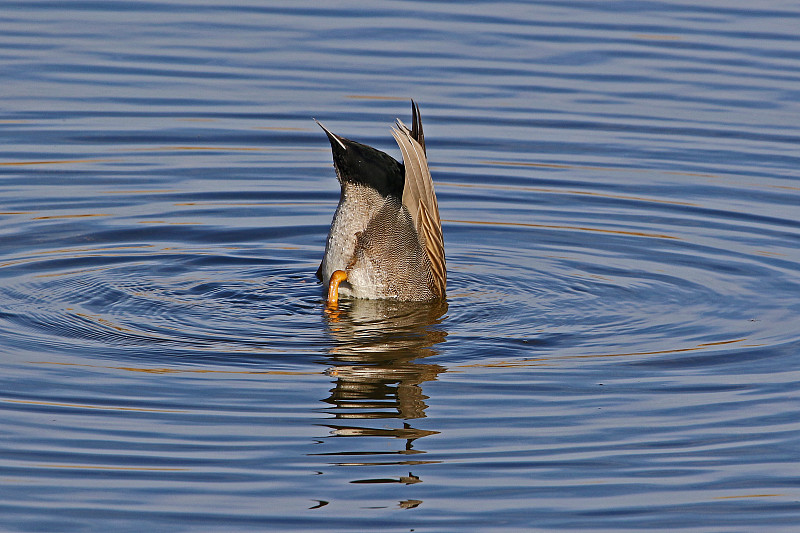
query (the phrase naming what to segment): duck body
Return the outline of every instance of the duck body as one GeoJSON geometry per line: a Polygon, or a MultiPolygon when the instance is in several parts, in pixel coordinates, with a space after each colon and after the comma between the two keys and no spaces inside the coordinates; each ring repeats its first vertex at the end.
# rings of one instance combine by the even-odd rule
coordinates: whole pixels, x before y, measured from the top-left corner
{"type": "Polygon", "coordinates": [[[341,188],[340,198],[327,239],[325,253],[317,275],[328,287],[328,303],[335,305],[339,297],[420,301],[444,298],[446,279],[441,224],[427,162],[418,110],[414,104],[414,129],[410,130],[400,122],[393,133],[404,154],[405,165],[381,151],[334,134],[323,127],[331,143],[334,165],[341,188]]]}

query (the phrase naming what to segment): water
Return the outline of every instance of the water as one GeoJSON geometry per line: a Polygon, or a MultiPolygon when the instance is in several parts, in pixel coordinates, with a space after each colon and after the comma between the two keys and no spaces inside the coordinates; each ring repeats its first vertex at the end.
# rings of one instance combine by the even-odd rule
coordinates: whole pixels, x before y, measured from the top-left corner
{"type": "Polygon", "coordinates": [[[699,531],[796,531],[800,524],[800,436],[797,362],[800,349],[800,125],[800,6],[793,2],[578,2],[492,3],[377,2],[369,11],[357,2],[271,4],[238,2],[6,2],[0,17],[0,190],[0,495],[3,531],[699,531]],[[338,195],[326,138],[311,120],[400,157],[388,130],[396,116],[408,122],[411,96],[420,103],[444,227],[449,272],[448,301],[443,305],[347,302],[338,314],[323,313],[321,290],[314,277],[338,195]]]}

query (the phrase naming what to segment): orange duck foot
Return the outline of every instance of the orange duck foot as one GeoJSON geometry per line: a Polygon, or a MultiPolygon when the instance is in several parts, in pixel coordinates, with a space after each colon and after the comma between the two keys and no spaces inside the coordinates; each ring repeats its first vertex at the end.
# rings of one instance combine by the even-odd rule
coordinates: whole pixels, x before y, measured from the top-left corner
{"type": "Polygon", "coordinates": [[[342,270],[335,270],[331,276],[328,286],[327,298],[326,303],[328,307],[334,308],[338,306],[339,293],[338,295],[339,286],[342,282],[347,280],[347,273],[342,270]]]}

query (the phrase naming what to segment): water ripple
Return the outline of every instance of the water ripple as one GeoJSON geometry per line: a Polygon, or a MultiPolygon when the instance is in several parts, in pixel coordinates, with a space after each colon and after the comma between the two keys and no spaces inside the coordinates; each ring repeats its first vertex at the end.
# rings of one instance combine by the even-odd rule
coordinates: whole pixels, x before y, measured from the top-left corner
{"type": "Polygon", "coordinates": [[[116,2],[5,2],[0,45],[4,108],[0,123],[0,416],[6,436],[0,456],[6,490],[0,508],[9,531],[161,530],[402,531],[604,531],[668,529],[672,531],[795,531],[798,521],[796,461],[800,275],[799,90],[796,6],[776,1],[750,6],[656,2],[375,3],[265,5],[255,0],[116,2]],[[394,117],[407,117],[409,96],[420,102],[448,251],[448,300],[440,305],[355,301],[325,312],[315,273],[338,195],[328,147],[312,116],[344,135],[399,156],[388,130],[394,117]]]}

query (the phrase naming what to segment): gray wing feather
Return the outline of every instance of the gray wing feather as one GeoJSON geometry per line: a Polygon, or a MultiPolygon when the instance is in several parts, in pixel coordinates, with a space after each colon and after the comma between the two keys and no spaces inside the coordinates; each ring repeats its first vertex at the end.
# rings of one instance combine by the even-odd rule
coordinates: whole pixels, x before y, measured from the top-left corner
{"type": "Polygon", "coordinates": [[[437,201],[424,147],[416,141],[410,129],[398,120],[397,127],[392,129],[392,133],[402,151],[405,170],[405,181],[402,202],[411,215],[412,220],[429,259],[433,281],[432,291],[440,297],[444,297],[446,284],[446,268],[442,230],[437,201]]]}

